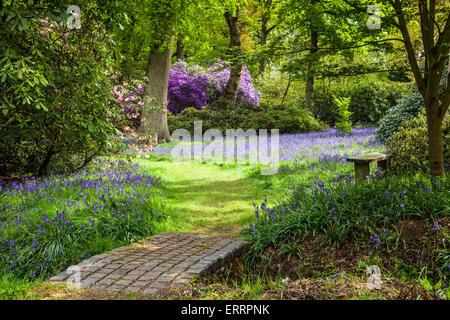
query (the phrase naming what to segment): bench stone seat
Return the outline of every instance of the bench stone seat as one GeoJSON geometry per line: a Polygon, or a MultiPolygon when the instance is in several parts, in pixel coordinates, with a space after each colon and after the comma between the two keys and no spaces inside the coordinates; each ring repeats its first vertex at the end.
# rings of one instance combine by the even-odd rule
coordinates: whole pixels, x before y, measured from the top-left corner
{"type": "Polygon", "coordinates": [[[387,171],[389,167],[389,160],[392,156],[390,154],[386,154],[375,152],[361,155],[353,156],[347,158],[347,162],[353,162],[355,166],[355,182],[358,183],[367,179],[370,175],[370,162],[377,162],[378,167],[382,169],[382,171],[387,171]]]}
{"type": "Polygon", "coordinates": [[[368,163],[378,161],[382,161],[387,159],[391,157],[391,156],[392,155],[375,152],[374,153],[370,153],[361,155],[353,156],[347,158],[347,161],[352,162],[366,162],[368,163]]]}

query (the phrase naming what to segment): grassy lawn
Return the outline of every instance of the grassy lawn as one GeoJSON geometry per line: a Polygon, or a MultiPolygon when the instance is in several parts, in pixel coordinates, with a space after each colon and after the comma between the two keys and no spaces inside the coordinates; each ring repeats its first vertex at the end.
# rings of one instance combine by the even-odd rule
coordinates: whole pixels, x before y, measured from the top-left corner
{"type": "Polygon", "coordinates": [[[165,227],[172,231],[195,232],[236,236],[242,227],[248,226],[254,216],[252,202],[259,203],[272,191],[265,188],[265,181],[250,175],[246,167],[223,168],[217,165],[198,164],[190,162],[180,162],[145,160],[141,160],[140,164],[149,167],[153,174],[162,178],[163,185],[167,188],[165,192],[169,213],[170,221],[165,221],[165,227]]]}

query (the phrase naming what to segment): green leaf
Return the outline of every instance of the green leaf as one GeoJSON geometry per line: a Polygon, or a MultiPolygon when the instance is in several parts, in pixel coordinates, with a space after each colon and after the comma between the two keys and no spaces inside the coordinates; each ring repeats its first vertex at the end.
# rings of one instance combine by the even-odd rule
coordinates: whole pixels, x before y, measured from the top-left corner
{"type": "Polygon", "coordinates": [[[39,78],[42,85],[47,86],[49,84],[45,77],[42,75],[41,74],[39,78]]]}

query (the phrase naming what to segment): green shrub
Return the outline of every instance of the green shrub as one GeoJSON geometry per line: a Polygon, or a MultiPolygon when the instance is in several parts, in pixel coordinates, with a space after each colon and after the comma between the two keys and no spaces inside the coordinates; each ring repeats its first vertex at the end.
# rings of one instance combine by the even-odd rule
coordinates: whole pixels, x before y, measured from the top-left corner
{"type": "Polygon", "coordinates": [[[350,121],[350,116],[351,118],[352,113],[348,111],[349,106],[350,102],[350,98],[346,97],[338,98],[339,97],[334,97],[334,102],[336,103],[339,117],[337,122],[336,123],[336,128],[338,132],[351,134],[352,130],[352,125],[350,121]]]}
{"type": "Polygon", "coordinates": [[[269,106],[265,104],[261,104],[257,106],[245,102],[240,104],[233,105],[220,98],[217,102],[200,110],[196,110],[192,108],[188,108],[176,116],[168,115],[168,122],[170,131],[180,128],[184,128],[193,133],[194,121],[202,121],[202,127],[204,131],[213,128],[221,130],[223,132],[227,129],[235,129],[240,128],[244,130],[251,129],[279,129],[281,133],[299,133],[316,131],[321,130],[324,126],[315,119],[309,111],[293,105],[283,105],[269,106]]]}
{"type": "Polygon", "coordinates": [[[54,23],[41,17],[50,4],[44,4],[36,10],[32,6],[12,2],[1,14],[0,20],[5,22],[0,31],[0,150],[0,175],[8,175],[16,173],[44,175],[52,164],[58,162],[61,167],[78,167],[93,157],[110,149],[111,145],[110,136],[119,134],[110,119],[119,116],[119,109],[108,105],[112,97],[110,93],[111,79],[104,73],[111,70],[112,56],[110,52],[112,41],[105,32],[94,8],[86,8],[83,12],[83,32],[70,32],[61,24],[63,16],[56,16],[54,23]],[[11,10],[10,19],[5,21],[7,10],[11,10]]]}
{"type": "MultiPolygon", "coordinates": [[[[377,140],[384,142],[396,132],[397,130],[405,121],[410,120],[418,116],[419,114],[425,107],[422,95],[418,92],[417,87],[412,94],[400,100],[397,105],[396,105],[388,111],[385,117],[380,120],[379,124],[379,128],[376,133],[377,140]]],[[[445,91],[446,87],[446,82],[445,80],[440,83],[440,96],[442,97],[445,91]]]]}
{"type": "Polygon", "coordinates": [[[389,108],[393,107],[409,89],[409,84],[403,84],[388,82],[384,82],[363,80],[358,83],[351,83],[339,86],[334,85],[329,87],[323,86],[317,86],[314,94],[313,107],[313,113],[316,118],[330,125],[335,125],[339,117],[337,105],[332,96],[345,96],[350,97],[349,111],[352,113],[350,119],[353,125],[359,124],[372,125],[377,124],[380,119],[385,115],[389,108]]]}
{"type": "MultiPolygon", "coordinates": [[[[391,166],[394,171],[398,172],[422,170],[428,170],[429,166],[429,160],[427,128],[426,116],[422,113],[419,117],[405,121],[401,127],[387,140],[387,148],[393,155],[391,166]]],[[[448,113],[444,119],[442,128],[443,132],[444,162],[444,167],[448,170],[450,167],[450,116],[448,113]]]]}
{"type": "Polygon", "coordinates": [[[409,90],[407,89],[408,85],[389,82],[384,83],[380,82],[371,82],[363,81],[349,91],[351,99],[349,109],[352,113],[351,120],[354,124],[376,124],[386,113],[389,109],[396,104],[399,99],[409,90]]]}
{"type": "Polygon", "coordinates": [[[280,130],[281,133],[301,133],[317,131],[324,129],[325,125],[316,120],[308,110],[295,105],[276,105],[272,107],[267,107],[267,111],[262,115],[265,116],[265,121],[260,125],[266,125],[268,129],[276,128],[280,130]]]}
{"type": "Polygon", "coordinates": [[[399,103],[391,109],[390,109],[386,115],[379,123],[379,128],[376,133],[376,136],[379,141],[386,141],[405,121],[410,120],[418,116],[420,112],[424,109],[424,103],[423,99],[421,95],[417,90],[414,93],[407,97],[399,101],[399,103]]]}

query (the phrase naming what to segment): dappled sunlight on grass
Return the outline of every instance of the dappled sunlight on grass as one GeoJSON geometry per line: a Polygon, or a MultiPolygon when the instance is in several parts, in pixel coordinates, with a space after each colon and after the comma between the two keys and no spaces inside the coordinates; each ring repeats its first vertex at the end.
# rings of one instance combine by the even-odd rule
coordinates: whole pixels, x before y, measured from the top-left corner
{"type": "Polygon", "coordinates": [[[249,177],[245,168],[237,167],[225,170],[218,166],[192,163],[188,162],[177,162],[141,160],[141,164],[151,167],[152,172],[161,176],[167,189],[166,196],[168,206],[173,210],[171,218],[177,231],[220,233],[231,235],[236,235],[241,227],[246,226],[253,217],[252,208],[252,201],[263,200],[267,191],[262,188],[262,181],[249,177]]]}

